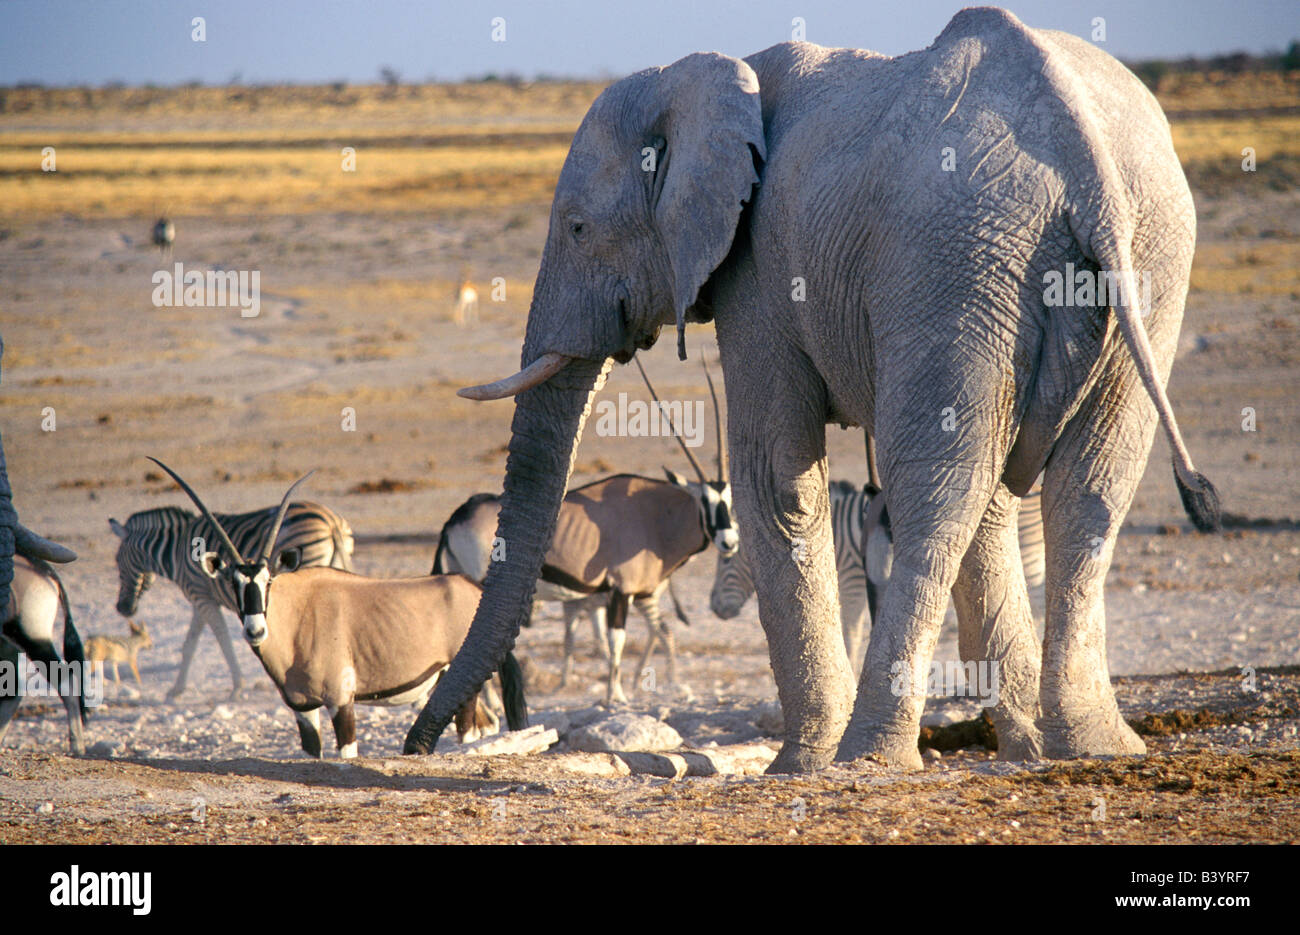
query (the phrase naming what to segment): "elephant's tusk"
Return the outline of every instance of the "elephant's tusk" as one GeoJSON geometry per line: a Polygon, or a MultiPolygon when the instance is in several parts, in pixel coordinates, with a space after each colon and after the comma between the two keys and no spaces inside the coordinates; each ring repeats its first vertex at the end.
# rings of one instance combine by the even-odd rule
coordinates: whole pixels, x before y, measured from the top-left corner
{"type": "Polygon", "coordinates": [[[522,370],[511,376],[491,383],[459,389],[457,396],[480,401],[500,399],[517,395],[548,380],[561,370],[572,358],[563,354],[552,352],[544,355],[522,370]]]}
{"type": "Polygon", "coordinates": [[[14,529],[15,545],[16,549],[24,553],[50,562],[61,563],[73,562],[77,556],[73,551],[63,546],[48,540],[20,525],[14,529]]]}

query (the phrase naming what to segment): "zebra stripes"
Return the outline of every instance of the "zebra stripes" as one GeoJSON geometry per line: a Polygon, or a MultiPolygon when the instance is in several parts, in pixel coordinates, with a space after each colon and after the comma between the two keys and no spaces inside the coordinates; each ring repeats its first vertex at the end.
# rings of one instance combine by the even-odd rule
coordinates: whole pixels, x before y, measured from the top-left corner
{"type": "MultiPolygon", "coordinates": [[[[839,584],[842,630],[849,659],[856,667],[865,627],[876,607],[889,578],[892,562],[892,536],[883,500],[873,511],[870,487],[861,489],[846,481],[832,481],[829,487],[832,533],[839,584]]],[[[1018,533],[1026,582],[1029,587],[1042,587],[1045,581],[1045,563],[1040,481],[1022,498],[1018,518],[1018,533]]],[[[743,539],[741,551],[731,559],[719,554],[710,603],[712,611],[722,619],[734,618],[755,590],[751,569],[744,559],[743,539]]]]}
{"type": "MultiPolygon", "coordinates": [[[[135,615],[140,597],[159,574],[177,585],[195,610],[183,648],[180,672],[168,698],[178,696],[184,689],[195,646],[205,624],[217,638],[230,669],[236,693],[243,683],[220,606],[238,612],[238,603],[227,576],[208,577],[198,560],[204,551],[219,551],[220,536],[202,516],[171,506],[134,513],[124,525],[110,519],[110,526],[121,541],[116,558],[120,582],[117,610],[127,618],[135,615]]],[[[310,502],[291,503],[276,541],[277,568],[289,571],[321,564],[351,572],[352,532],[348,522],[329,508],[310,502]]],[[[236,547],[245,555],[257,554],[276,516],[276,506],[247,513],[217,516],[236,547]]]]}
{"type": "MultiPolygon", "coordinates": [[[[863,615],[868,603],[868,582],[864,561],[864,518],[872,497],[865,489],[859,488],[847,481],[832,481],[829,486],[832,532],[839,583],[843,636],[851,659],[856,658],[863,631],[863,615]]],[[[733,619],[756,590],[748,562],[744,557],[743,537],[740,553],[730,558],[719,553],[715,578],[710,597],[710,607],[722,619],[733,619]]]]}

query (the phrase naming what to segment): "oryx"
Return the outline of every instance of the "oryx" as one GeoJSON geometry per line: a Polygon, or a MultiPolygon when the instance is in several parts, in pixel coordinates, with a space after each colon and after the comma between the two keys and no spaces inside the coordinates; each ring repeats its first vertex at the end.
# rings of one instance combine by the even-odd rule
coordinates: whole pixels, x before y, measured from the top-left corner
{"type": "MultiPolygon", "coordinates": [[[[272,576],[271,549],[294,491],[311,475],[300,478],[286,493],[258,556],[251,561],[242,556],[220,523],[182,478],[162,463],[152,458],[179,484],[219,534],[228,556],[212,551],[202,554],[202,567],[210,577],[224,576],[234,589],[246,639],[297,718],[303,750],[320,757],[319,708],[329,709],[341,757],[357,755],[353,703],[384,705],[422,703],[454,657],[472,621],[481,592],[479,585],[457,574],[408,579],[371,579],[332,568],[314,567],[272,576]]],[[[501,672],[508,723],[513,730],[527,727],[520,673],[513,657],[508,655],[501,672]]],[[[463,706],[455,721],[463,742],[495,720],[477,698],[463,706]]]]}

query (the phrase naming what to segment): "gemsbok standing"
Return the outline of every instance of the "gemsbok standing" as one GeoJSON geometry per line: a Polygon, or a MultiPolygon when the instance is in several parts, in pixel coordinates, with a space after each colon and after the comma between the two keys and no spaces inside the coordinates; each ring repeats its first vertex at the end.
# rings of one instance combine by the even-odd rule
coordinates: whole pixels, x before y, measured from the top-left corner
{"type": "MultiPolygon", "coordinates": [[[[221,607],[238,612],[236,595],[224,578],[212,579],[202,572],[194,552],[197,543],[213,543],[217,533],[203,517],[176,507],[162,507],[134,513],[124,524],[110,518],[110,528],[121,541],[116,556],[120,585],[116,608],[127,619],[136,615],[141,596],[159,575],[175,583],[192,606],[192,620],[183,644],[179,673],[166,698],[171,701],[184,692],[199,639],[205,628],[210,629],[219,644],[232,678],[231,698],[240,692],[244,682],[221,607]]],[[[290,504],[276,543],[276,570],[293,570],[322,564],[349,572],[354,539],[348,522],[329,508],[305,501],[290,504]]],[[[243,552],[255,552],[263,542],[276,514],[276,506],[241,514],[217,514],[222,529],[243,552]]]]}
{"type": "MultiPolygon", "coordinates": [[[[462,574],[482,584],[491,562],[500,507],[500,496],[488,493],[476,493],[457,508],[443,525],[430,574],[462,574]]],[[[541,602],[561,602],[564,623],[564,654],[561,672],[561,687],[568,686],[572,673],[576,631],[579,619],[584,612],[590,615],[598,646],[605,660],[610,658],[607,616],[609,596],[600,592],[588,594],[543,579],[538,582],[533,606],[541,602]]],[[[667,682],[672,685],[676,680],[676,656],[674,635],[662,615],[660,600],[666,590],[672,599],[678,618],[690,625],[673,590],[669,577],[650,595],[633,596],[632,603],[648,623],[647,643],[637,673],[645,670],[659,638],[664,641],[667,657],[667,682]]],[[[616,701],[622,697],[621,687],[614,686],[611,692],[616,701]]],[[[566,500],[560,511],[579,508],[566,500]]]]}
{"type": "MultiPolygon", "coordinates": [[[[22,655],[44,666],[49,685],[58,691],[67,715],[69,747],[74,756],[84,754],[83,730],[85,721],[84,681],[88,671],[82,642],[73,623],[69,600],[61,578],[45,560],[21,550],[13,554],[13,573],[7,605],[0,606],[0,664],[6,672],[5,678],[17,678],[22,655]],[[63,618],[63,653],[61,658],[55,646],[53,634],[61,609],[63,618]]],[[[23,699],[15,682],[0,698],[0,742],[23,699]]]]}
{"type": "MultiPolygon", "coordinates": [[[[161,462],[152,458],[178,483],[212,525],[227,553],[205,551],[200,562],[206,575],[224,579],[235,592],[246,639],[296,718],[303,750],[311,756],[321,756],[319,712],[322,707],[330,713],[341,758],[357,756],[354,704],[393,706],[423,702],[461,647],[482,594],[478,584],[456,574],[407,579],[372,579],[331,568],[313,567],[275,576],[272,569],[272,548],[294,492],[311,474],[298,479],[286,492],[260,550],[247,560],[219,522],[182,478],[161,462]]],[[[510,729],[527,727],[521,673],[512,655],[501,666],[502,690],[510,729]]],[[[476,696],[462,707],[455,720],[462,742],[473,738],[495,721],[476,696]]]]}
{"type": "MultiPolygon", "coordinates": [[[[585,609],[605,618],[610,660],[605,704],[628,701],[620,680],[628,606],[634,602],[649,622],[649,636],[636,675],[641,675],[659,640],[663,638],[668,656],[668,682],[676,681],[676,653],[674,637],[660,611],[659,600],[673,574],[691,558],[713,544],[722,555],[734,555],[740,542],[733,520],[720,406],[707,366],[705,370],[714,407],[717,448],[717,479],[710,480],[674,425],[673,434],[699,477],[694,483],[665,468],[667,482],[629,474],[614,475],[569,491],[562,502],[555,532],[535,592],[535,599],[564,602],[566,623],[565,674],[571,663],[573,626],[578,613],[585,609]]],[[[456,512],[466,511],[461,522],[453,522],[457,514],[444,526],[434,568],[461,570],[480,581],[486,578],[488,530],[495,530],[499,501],[491,494],[477,494],[456,512]],[[446,553],[463,559],[452,565],[446,553]]],[[[673,424],[643,369],[641,373],[655,402],[673,424]]]]}

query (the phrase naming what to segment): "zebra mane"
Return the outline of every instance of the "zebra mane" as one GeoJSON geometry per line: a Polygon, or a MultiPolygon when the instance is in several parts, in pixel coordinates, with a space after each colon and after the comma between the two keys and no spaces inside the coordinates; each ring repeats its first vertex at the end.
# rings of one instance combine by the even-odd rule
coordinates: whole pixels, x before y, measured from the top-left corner
{"type": "Polygon", "coordinates": [[[154,530],[166,524],[168,519],[174,522],[187,522],[197,517],[196,513],[172,506],[165,506],[137,512],[129,516],[124,525],[128,532],[141,532],[154,530]]]}

